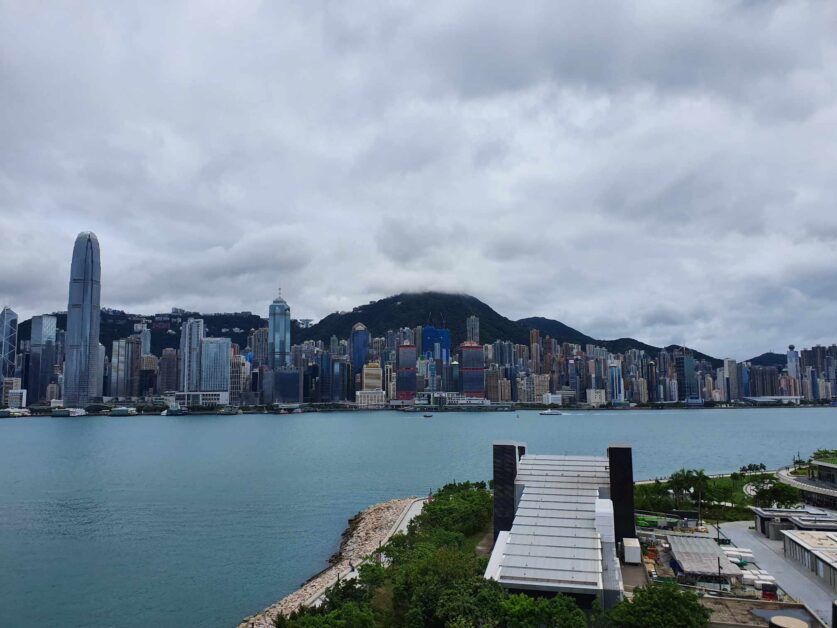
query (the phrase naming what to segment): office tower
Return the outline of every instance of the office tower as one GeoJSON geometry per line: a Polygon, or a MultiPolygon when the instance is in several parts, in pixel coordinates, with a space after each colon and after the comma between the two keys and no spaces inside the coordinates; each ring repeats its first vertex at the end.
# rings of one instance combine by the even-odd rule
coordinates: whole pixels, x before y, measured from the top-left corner
{"type": "Polygon", "coordinates": [[[253,362],[254,366],[269,365],[269,328],[260,328],[260,329],[252,331],[248,338],[248,343],[253,355],[253,362]]]}
{"type": "Polygon", "coordinates": [[[204,323],[203,319],[196,319],[190,318],[181,326],[181,335],[179,355],[180,363],[179,383],[181,392],[196,392],[201,390],[201,342],[205,336],[204,323]]]}
{"type": "Polygon", "coordinates": [[[789,345],[787,353],[787,368],[788,376],[798,380],[800,379],[800,363],[799,352],[795,350],[794,345],[789,345]]]}
{"type": "Polygon", "coordinates": [[[740,385],[739,380],[738,365],[734,359],[728,359],[730,358],[724,360],[725,381],[725,399],[730,402],[740,400],[740,385]]]}
{"type": "Polygon", "coordinates": [[[11,378],[15,376],[16,366],[18,317],[16,313],[8,307],[4,307],[0,313],[0,386],[5,378],[11,378]]]}
{"type": "Polygon", "coordinates": [[[532,371],[535,373],[540,373],[541,367],[541,350],[539,330],[535,329],[530,330],[530,353],[532,364],[532,371]]]}
{"type": "Polygon", "coordinates": [[[697,385],[695,377],[695,361],[693,356],[682,353],[677,353],[674,358],[676,378],[677,394],[672,400],[684,401],[697,396],[697,385]]]}
{"type": "Polygon", "coordinates": [[[285,366],[279,368],[274,371],[274,401],[277,403],[301,403],[303,399],[303,373],[301,369],[291,366],[285,366]]]}
{"type": "Polygon", "coordinates": [[[415,344],[417,356],[423,356],[422,336],[423,332],[423,326],[416,326],[413,330],[413,343],[415,344]]]}
{"type": "Polygon", "coordinates": [[[610,394],[610,400],[614,403],[620,403],[625,402],[621,362],[618,360],[610,360],[608,364],[608,390],[610,394]]]}
{"type": "Polygon", "coordinates": [[[366,326],[362,323],[358,322],[352,328],[349,341],[350,347],[350,359],[353,375],[360,374],[363,366],[366,362],[368,356],[370,339],[370,334],[366,326]]]}
{"type": "Polygon", "coordinates": [[[478,343],[480,342],[479,327],[479,318],[473,314],[466,319],[466,341],[478,343]]]}
{"type": "Polygon", "coordinates": [[[66,337],[64,384],[64,405],[68,407],[82,407],[88,405],[96,389],[96,365],[99,358],[100,308],[100,277],[101,273],[99,244],[94,232],[82,232],[77,236],[73,250],[70,277],[66,337]]]}
{"type": "Polygon", "coordinates": [[[201,342],[200,365],[200,392],[228,392],[230,388],[230,368],[231,340],[227,338],[203,338],[201,342]]]}
{"type": "Polygon", "coordinates": [[[340,346],[339,340],[336,335],[332,335],[330,339],[329,348],[330,353],[335,356],[339,354],[340,346]]]}
{"type": "Polygon", "coordinates": [[[240,355],[238,345],[233,343],[232,345],[230,361],[230,404],[236,406],[241,405],[242,393],[245,389],[246,377],[248,373],[248,364],[244,356],[240,355]]]}
{"type": "Polygon", "coordinates": [[[462,392],[464,396],[471,397],[484,398],[486,393],[485,388],[484,347],[476,342],[466,341],[460,347],[461,362],[459,363],[462,392]]]}
{"type": "Polygon", "coordinates": [[[12,391],[22,390],[22,382],[20,378],[14,377],[6,377],[0,384],[0,405],[7,407],[11,407],[9,403],[9,396],[12,391]]]}
{"type": "Polygon", "coordinates": [[[30,356],[27,382],[28,400],[30,404],[36,404],[46,399],[47,388],[52,379],[55,351],[54,346],[55,342],[57,318],[51,315],[41,315],[31,318],[30,351],[30,356]]]}
{"type": "Polygon", "coordinates": [[[137,335],[132,335],[126,340],[128,351],[128,377],[129,387],[128,396],[133,397],[138,397],[141,393],[142,348],[141,338],[137,335]]]}
{"type": "MultiPolygon", "coordinates": [[[[148,397],[158,393],[157,386],[159,362],[157,357],[151,354],[143,354],[140,359],[139,380],[139,396],[148,397]]],[[[141,337],[140,339],[140,347],[142,346],[141,337]]]]}
{"type": "Polygon", "coordinates": [[[98,346],[98,354],[96,362],[96,367],[94,375],[94,388],[90,395],[100,400],[103,396],[104,392],[104,379],[105,375],[107,358],[106,355],[106,350],[103,344],[99,341],[98,346]]]}
{"type": "Polygon", "coordinates": [[[142,355],[147,355],[151,354],[151,331],[144,324],[143,327],[139,332],[139,335],[141,343],[141,349],[142,355]]]}
{"type": "Polygon", "coordinates": [[[362,382],[363,390],[367,391],[372,390],[383,390],[383,370],[378,362],[371,362],[363,366],[362,373],[362,382]]]}
{"type": "Polygon", "coordinates": [[[451,356],[451,338],[449,329],[425,326],[421,328],[421,345],[422,353],[419,354],[431,360],[440,360],[444,363],[450,362],[451,356]]]}
{"type": "Polygon", "coordinates": [[[177,350],[170,348],[166,348],[162,350],[162,355],[158,362],[158,378],[157,389],[159,393],[174,392],[178,390],[177,367],[177,350]]]}
{"type": "Polygon", "coordinates": [[[132,336],[128,338],[113,341],[111,356],[110,396],[121,398],[135,397],[140,395],[142,362],[141,347],[141,339],[137,336],[132,336]]]}
{"type": "Polygon", "coordinates": [[[396,398],[399,400],[414,400],[416,396],[417,387],[417,354],[416,345],[406,343],[401,345],[397,348],[396,359],[396,398]]]}
{"type": "Polygon", "coordinates": [[[269,366],[274,369],[291,364],[291,341],[290,330],[291,324],[290,309],[287,303],[282,297],[280,292],[269,308],[269,328],[268,336],[269,366]]]}

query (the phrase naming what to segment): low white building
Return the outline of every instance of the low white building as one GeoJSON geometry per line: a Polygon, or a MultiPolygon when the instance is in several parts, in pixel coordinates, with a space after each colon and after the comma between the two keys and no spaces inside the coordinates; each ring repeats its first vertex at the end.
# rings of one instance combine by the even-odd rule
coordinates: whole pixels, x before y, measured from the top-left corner
{"type": "Polygon", "coordinates": [[[358,408],[375,408],[384,407],[387,405],[385,392],[380,389],[375,390],[362,390],[356,392],[356,403],[358,408]]]}
{"type": "Polygon", "coordinates": [[[8,391],[7,398],[7,406],[12,409],[25,408],[27,399],[27,389],[13,389],[8,391]]]}
{"type": "Polygon", "coordinates": [[[587,404],[593,407],[598,407],[603,406],[607,404],[606,389],[587,389],[587,404]]]}
{"type": "Polygon", "coordinates": [[[224,406],[229,405],[229,391],[205,392],[196,392],[177,392],[173,394],[168,394],[163,397],[169,406],[176,404],[184,407],[205,406],[224,406]]]}

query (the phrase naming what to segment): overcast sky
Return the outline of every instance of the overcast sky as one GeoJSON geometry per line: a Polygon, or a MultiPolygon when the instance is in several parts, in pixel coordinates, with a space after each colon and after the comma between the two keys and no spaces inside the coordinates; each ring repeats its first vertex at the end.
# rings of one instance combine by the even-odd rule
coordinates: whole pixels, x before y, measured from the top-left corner
{"type": "Polygon", "coordinates": [[[95,230],[102,246],[102,305],[140,313],[167,311],[173,306],[209,311],[265,311],[280,284],[295,316],[315,318],[401,291],[429,289],[472,293],[511,318],[540,315],[558,319],[598,338],[632,336],[655,344],[684,343],[720,357],[748,358],[767,350],[837,341],[837,6],[834,2],[662,2],[528,3],[444,2],[135,2],[0,2],[0,298],[24,316],[66,308],[69,264],[76,232],[95,230]]]}

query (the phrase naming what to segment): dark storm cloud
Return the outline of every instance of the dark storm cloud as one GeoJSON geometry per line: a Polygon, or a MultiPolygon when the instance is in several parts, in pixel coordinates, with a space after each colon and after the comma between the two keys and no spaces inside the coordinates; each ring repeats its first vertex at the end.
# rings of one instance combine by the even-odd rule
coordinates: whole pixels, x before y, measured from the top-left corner
{"type": "Polygon", "coordinates": [[[831,2],[530,3],[516,9],[483,3],[146,3],[136,5],[5,3],[0,10],[0,224],[6,265],[0,276],[0,296],[25,316],[65,308],[69,258],[76,232],[92,228],[102,243],[104,304],[140,312],[164,311],[174,305],[208,311],[264,310],[280,284],[296,315],[315,318],[399,291],[433,289],[473,293],[511,317],[552,316],[597,337],[633,336],[656,344],[687,343],[714,354],[745,358],[767,349],[835,340],[837,261],[833,130],[837,125],[837,10],[831,2]]]}

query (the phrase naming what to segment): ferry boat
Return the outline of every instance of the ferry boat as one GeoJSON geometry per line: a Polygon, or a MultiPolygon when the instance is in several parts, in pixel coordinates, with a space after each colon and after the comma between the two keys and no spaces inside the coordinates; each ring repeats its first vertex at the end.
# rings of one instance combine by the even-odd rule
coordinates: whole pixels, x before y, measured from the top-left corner
{"type": "Polygon", "coordinates": [[[51,417],[73,417],[84,416],[87,414],[85,410],[81,408],[54,408],[51,413],[51,417]]]}
{"type": "Polygon", "coordinates": [[[130,407],[117,407],[110,410],[110,416],[136,416],[137,412],[136,408],[130,407]]]}
{"type": "Polygon", "coordinates": [[[223,415],[235,415],[243,413],[237,406],[226,406],[219,410],[218,414],[223,415]]]}
{"type": "Polygon", "coordinates": [[[549,409],[538,412],[541,415],[553,416],[556,415],[563,415],[561,414],[563,413],[556,409],[549,409]]]}
{"type": "Polygon", "coordinates": [[[183,407],[179,403],[174,403],[165,410],[161,412],[161,416],[182,416],[188,414],[188,409],[183,407]]]}

